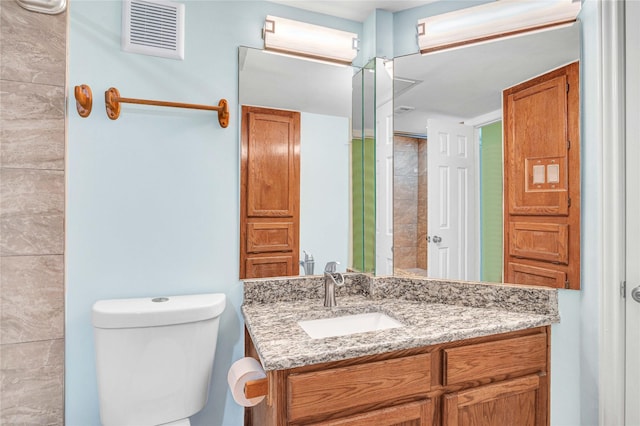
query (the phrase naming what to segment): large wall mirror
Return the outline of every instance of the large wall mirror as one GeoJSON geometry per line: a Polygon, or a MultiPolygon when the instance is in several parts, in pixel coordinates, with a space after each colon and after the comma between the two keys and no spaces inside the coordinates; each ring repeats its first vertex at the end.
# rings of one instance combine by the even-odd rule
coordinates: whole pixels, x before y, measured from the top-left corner
{"type": "MultiPolygon", "coordinates": [[[[340,263],[339,270],[355,269],[362,270],[364,255],[362,246],[354,246],[354,232],[362,242],[362,229],[354,231],[353,227],[368,221],[361,216],[368,211],[361,205],[356,205],[357,211],[352,209],[353,184],[354,180],[364,184],[362,175],[364,166],[356,167],[352,153],[352,115],[354,104],[356,109],[361,108],[363,101],[352,102],[353,85],[356,81],[360,89],[369,84],[363,70],[266,52],[258,49],[239,47],[239,104],[289,111],[300,112],[300,131],[299,252],[300,260],[304,262],[305,254],[314,258],[314,275],[321,274],[327,261],[336,261],[340,263]]],[[[299,271],[300,276],[312,273],[301,265],[299,271]]],[[[362,114],[358,114],[356,121],[362,121],[362,114]]]]}
{"type": "Polygon", "coordinates": [[[460,280],[503,282],[503,167],[502,136],[503,90],[580,59],[580,26],[578,22],[569,26],[426,55],[416,54],[394,59],[394,253],[394,273],[460,280]],[[443,127],[459,125],[467,127],[473,140],[471,157],[474,163],[464,172],[471,174],[463,193],[442,193],[442,187],[432,185],[437,179],[438,167],[433,165],[434,156],[429,148],[429,138],[443,127]],[[454,233],[448,234],[438,227],[445,210],[455,213],[457,203],[461,203],[464,213],[459,213],[448,225],[454,233]],[[444,245],[449,250],[448,264],[434,254],[444,245]],[[462,222],[458,219],[463,216],[467,218],[462,222]]]}

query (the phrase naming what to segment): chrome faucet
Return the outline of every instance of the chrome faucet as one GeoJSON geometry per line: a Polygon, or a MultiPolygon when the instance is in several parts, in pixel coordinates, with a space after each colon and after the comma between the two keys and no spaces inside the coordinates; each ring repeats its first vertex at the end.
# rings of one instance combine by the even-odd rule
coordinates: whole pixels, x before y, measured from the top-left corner
{"type": "Polygon", "coordinates": [[[308,253],[305,251],[303,251],[304,255],[304,259],[299,262],[303,269],[305,275],[313,275],[314,273],[314,260],[313,255],[308,253]]]}
{"type": "Polygon", "coordinates": [[[335,295],[336,290],[335,286],[342,286],[344,283],[344,278],[342,274],[336,271],[339,262],[331,261],[326,264],[324,272],[324,287],[325,291],[324,306],[327,307],[334,307],[337,305],[335,295]]]}

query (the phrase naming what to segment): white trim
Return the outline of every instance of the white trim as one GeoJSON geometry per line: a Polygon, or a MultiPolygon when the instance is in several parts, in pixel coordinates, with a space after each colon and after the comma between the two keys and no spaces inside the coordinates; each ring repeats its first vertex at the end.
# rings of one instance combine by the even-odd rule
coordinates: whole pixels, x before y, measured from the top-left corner
{"type": "Polygon", "coordinates": [[[640,18],[640,2],[626,0],[625,5],[625,62],[626,134],[625,155],[627,163],[626,186],[627,190],[625,203],[627,216],[626,229],[626,275],[627,283],[626,287],[625,352],[626,363],[625,376],[629,378],[625,385],[625,424],[630,425],[640,425],[640,408],[637,403],[640,398],[640,365],[637,361],[640,357],[640,324],[640,306],[631,298],[631,291],[640,284],[640,266],[637,261],[640,256],[640,219],[637,213],[640,209],[640,192],[636,183],[640,181],[640,170],[637,166],[640,159],[640,123],[638,119],[640,115],[640,77],[638,73],[640,66],[640,28],[637,23],[640,18]]]}
{"type": "Polygon", "coordinates": [[[620,295],[619,282],[624,281],[625,207],[624,192],[625,188],[624,121],[624,2],[601,0],[599,4],[599,46],[600,66],[598,78],[601,100],[600,104],[599,133],[601,144],[602,172],[602,202],[600,206],[602,237],[602,263],[600,308],[601,312],[601,323],[599,329],[599,423],[603,425],[624,425],[625,350],[624,345],[624,300],[620,295]]]}

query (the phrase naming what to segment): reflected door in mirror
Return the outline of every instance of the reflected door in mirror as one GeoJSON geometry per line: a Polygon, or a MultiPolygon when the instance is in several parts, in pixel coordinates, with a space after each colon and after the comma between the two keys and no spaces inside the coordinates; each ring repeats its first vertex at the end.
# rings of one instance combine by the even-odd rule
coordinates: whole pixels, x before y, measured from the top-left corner
{"type": "Polygon", "coordinates": [[[240,278],[255,278],[298,275],[299,271],[300,150],[300,113],[289,111],[243,106],[242,111],[242,132],[241,159],[240,278]]]}
{"type": "Polygon", "coordinates": [[[579,66],[576,62],[523,83],[504,91],[505,155],[505,219],[504,224],[505,274],[506,282],[580,289],[580,176],[579,103],[579,66]]]}

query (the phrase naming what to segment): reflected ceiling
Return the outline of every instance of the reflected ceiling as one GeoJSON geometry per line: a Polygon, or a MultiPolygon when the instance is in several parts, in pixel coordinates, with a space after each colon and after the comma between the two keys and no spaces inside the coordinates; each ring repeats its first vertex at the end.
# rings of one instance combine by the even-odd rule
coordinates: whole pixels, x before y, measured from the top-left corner
{"type": "Polygon", "coordinates": [[[451,118],[461,122],[472,122],[479,117],[500,110],[502,101],[501,94],[502,90],[558,67],[580,59],[579,23],[569,27],[519,36],[453,50],[438,52],[426,55],[411,55],[394,59],[395,77],[401,84],[396,84],[395,104],[396,114],[399,107],[405,107],[410,111],[395,115],[395,130],[410,133],[425,133],[424,124],[427,118],[451,118]],[[411,80],[418,83],[409,88],[411,80]]]}

